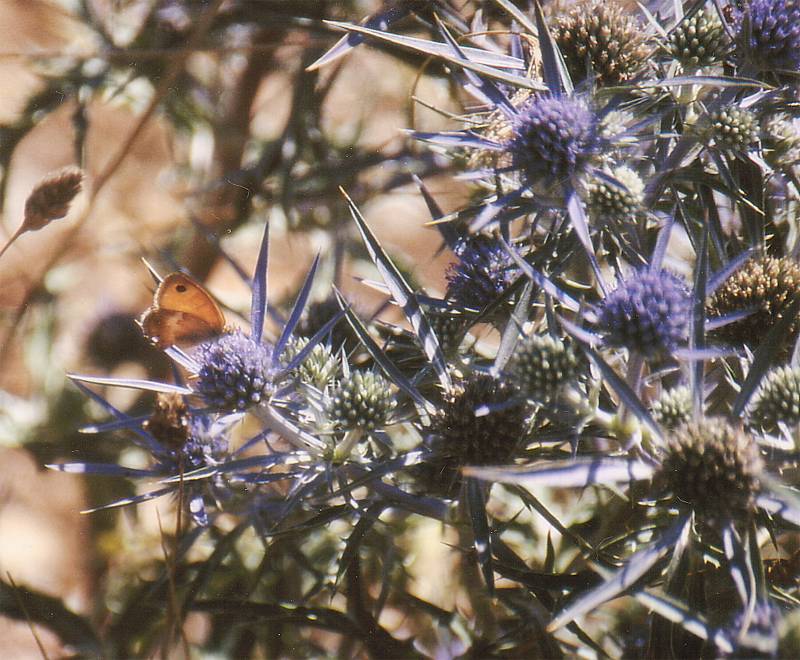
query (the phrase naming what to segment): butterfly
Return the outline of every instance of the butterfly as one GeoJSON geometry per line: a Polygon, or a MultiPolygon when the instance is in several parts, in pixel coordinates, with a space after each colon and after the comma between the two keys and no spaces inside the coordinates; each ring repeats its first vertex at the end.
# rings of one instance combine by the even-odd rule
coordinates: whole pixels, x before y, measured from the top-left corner
{"type": "Polygon", "coordinates": [[[165,348],[171,345],[195,344],[216,337],[225,331],[225,318],[218,305],[202,285],[184,273],[174,272],[163,278],[155,292],[152,305],[141,317],[140,324],[144,335],[159,348],[165,348]]]}

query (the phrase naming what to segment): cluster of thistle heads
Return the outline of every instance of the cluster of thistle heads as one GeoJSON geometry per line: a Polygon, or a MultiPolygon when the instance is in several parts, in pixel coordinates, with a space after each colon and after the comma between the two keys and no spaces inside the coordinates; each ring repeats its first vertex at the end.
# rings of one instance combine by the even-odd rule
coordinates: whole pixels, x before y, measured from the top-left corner
{"type": "MultiPolygon", "coordinates": [[[[473,190],[467,207],[444,213],[434,187],[415,181],[432,215],[431,232],[452,255],[443,292],[413,287],[348,197],[352,224],[382,280],[371,283],[406,320],[395,326],[349,302],[334,288],[320,298],[316,260],[291,309],[276,308],[267,301],[267,231],[252,283],[251,323],[193,348],[169,348],[176,374],[173,382],[115,382],[158,392],[152,415],[133,418],[105,403],[87,384],[116,384],[108,379],[81,377],[77,384],[105,406],[113,419],[93,430],[124,431],[153,457],[147,469],[67,463],[61,470],[138,477],[158,485],[112,506],[177,494],[198,527],[213,528],[225,513],[254,528],[267,544],[339,519],[350,529],[333,562],[350,567],[364,537],[386,524],[428,518],[458,532],[465,564],[477,568],[481,583],[469,593],[495,613],[491,627],[467,617],[459,638],[464,648],[557,654],[797,656],[798,576],[776,569],[799,546],[800,494],[796,484],[800,410],[800,178],[800,2],[793,0],[648,4],[585,0],[553,6],[496,0],[493,14],[477,12],[469,25],[446,3],[432,17],[402,3],[355,25],[340,24],[347,34],[317,65],[325,66],[356,48],[390,47],[431,57],[452,82],[464,110],[446,131],[412,131],[408,138],[444,157],[443,174],[460,177],[473,190]],[[407,37],[401,28],[415,15],[436,38],[407,37]]],[[[378,579],[381,606],[416,608],[403,595],[406,584],[388,574],[378,579]]],[[[318,592],[342,589],[337,579],[324,577],[318,592]]],[[[422,643],[403,638],[408,653],[426,653],[422,643]]],[[[428,625],[447,628],[440,613],[428,625]]]]}

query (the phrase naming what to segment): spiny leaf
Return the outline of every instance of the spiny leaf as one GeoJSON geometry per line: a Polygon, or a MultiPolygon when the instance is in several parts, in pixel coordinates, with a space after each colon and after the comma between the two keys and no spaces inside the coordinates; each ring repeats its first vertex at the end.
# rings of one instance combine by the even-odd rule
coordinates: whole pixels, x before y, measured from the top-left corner
{"type": "Polygon", "coordinates": [[[300,319],[303,312],[310,293],[316,271],[319,263],[320,256],[318,253],[315,257],[298,295],[295,304],[279,338],[275,345],[273,352],[273,362],[277,362],[288,340],[300,319]]]}
{"type": "Polygon", "coordinates": [[[266,222],[253,277],[251,309],[251,335],[256,343],[260,343],[267,310],[267,299],[268,293],[267,288],[269,236],[269,222],[266,222]]]}
{"type": "Polygon", "coordinates": [[[452,54],[449,47],[445,44],[372,30],[364,27],[332,21],[326,21],[329,25],[365,35],[421,53],[434,56],[485,76],[521,88],[535,90],[543,90],[544,86],[530,78],[509,73],[503,69],[524,69],[524,63],[509,57],[487,52],[481,49],[467,49],[466,51],[473,59],[467,62],[460,60],[452,54]]]}
{"type": "Polygon", "coordinates": [[[467,507],[470,515],[474,537],[474,546],[480,567],[490,594],[494,594],[494,572],[492,564],[491,535],[490,536],[486,510],[486,502],[482,485],[477,479],[467,478],[464,483],[467,507]]]}
{"type": "Polygon", "coordinates": [[[535,0],[534,9],[534,14],[536,25],[536,33],[538,38],[542,61],[544,79],[550,92],[554,94],[559,95],[563,93],[572,94],[573,86],[562,56],[549,30],[540,1],[535,0]]]}
{"type": "Polygon", "coordinates": [[[449,389],[452,385],[446,362],[437,338],[414,292],[385,252],[376,238],[369,228],[365,220],[351,198],[342,190],[354,219],[372,260],[392,294],[394,299],[404,312],[436,373],[442,386],[449,389]]]}
{"type": "Polygon", "coordinates": [[[573,603],[556,615],[549,625],[548,630],[552,632],[610,600],[619,596],[632,587],[667,554],[683,533],[684,528],[689,524],[688,518],[683,518],[675,523],[663,536],[646,548],[638,552],[627,561],[626,565],[604,580],[602,584],[577,598],[573,603]]]}

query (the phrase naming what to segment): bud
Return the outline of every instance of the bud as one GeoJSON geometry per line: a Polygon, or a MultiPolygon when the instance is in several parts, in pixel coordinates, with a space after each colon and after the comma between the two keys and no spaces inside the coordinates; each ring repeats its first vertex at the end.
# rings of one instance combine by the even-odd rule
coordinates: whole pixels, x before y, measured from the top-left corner
{"type": "Polygon", "coordinates": [[[375,430],[385,426],[396,404],[395,395],[388,381],[382,375],[369,371],[355,371],[341,381],[332,393],[328,405],[328,415],[337,429],[352,430],[375,430]]]}
{"type": "Polygon", "coordinates": [[[711,6],[682,19],[669,35],[667,49],[671,55],[685,66],[691,66],[698,67],[711,65],[722,60],[728,49],[729,43],[723,24],[717,12],[711,6]]]}
{"type": "Polygon", "coordinates": [[[675,388],[663,391],[659,399],[652,404],[652,414],[654,419],[665,429],[673,429],[682,425],[690,421],[692,415],[693,405],[691,391],[687,386],[680,386],[675,388]]]}
{"type": "Polygon", "coordinates": [[[430,452],[429,458],[414,471],[424,487],[426,493],[437,493],[449,498],[455,496],[461,483],[459,468],[470,465],[502,465],[510,462],[527,437],[529,410],[524,401],[514,399],[516,392],[509,382],[486,373],[474,372],[454,384],[452,389],[446,393],[439,409],[432,419],[426,438],[426,443],[430,452]],[[489,410],[484,414],[483,407],[489,410]]]}
{"type": "MultiPolygon", "coordinates": [[[[714,337],[724,342],[736,345],[744,344],[753,349],[757,348],[770,328],[781,319],[786,308],[791,305],[795,295],[800,294],[800,266],[789,257],[764,257],[750,260],[730,276],[716,291],[707,303],[706,310],[709,319],[745,310],[754,310],[747,317],[716,329],[713,333],[714,337]]],[[[796,322],[791,325],[784,341],[787,346],[797,337],[798,326],[796,322]]]]}
{"type": "Polygon", "coordinates": [[[515,383],[522,394],[538,402],[546,403],[552,400],[563,386],[577,381],[581,371],[581,366],[572,345],[549,335],[531,335],[520,340],[515,349],[509,369],[515,383]]]}
{"type": "Polygon", "coordinates": [[[745,151],[759,139],[759,127],[757,119],[753,112],[741,108],[729,107],[711,113],[708,118],[708,135],[716,144],[720,148],[725,148],[740,151],[745,151]]]}
{"type": "MultiPolygon", "coordinates": [[[[325,344],[317,343],[306,356],[302,363],[294,369],[294,374],[300,382],[311,385],[323,391],[333,380],[337,376],[339,369],[339,361],[325,344]]],[[[303,350],[310,340],[304,337],[292,337],[288,342],[282,356],[283,363],[287,365],[303,350]]]]}
{"type": "Polygon", "coordinates": [[[768,431],[772,431],[776,429],[780,421],[792,427],[800,423],[800,368],[787,365],[773,369],[767,373],[759,389],[754,396],[749,407],[750,424],[768,431]]]}
{"type": "Polygon", "coordinates": [[[598,176],[591,178],[586,185],[587,193],[587,204],[591,212],[598,217],[613,219],[628,220],[641,210],[644,197],[644,183],[637,173],[629,167],[623,165],[613,169],[610,173],[623,187],[617,186],[598,176]]]}

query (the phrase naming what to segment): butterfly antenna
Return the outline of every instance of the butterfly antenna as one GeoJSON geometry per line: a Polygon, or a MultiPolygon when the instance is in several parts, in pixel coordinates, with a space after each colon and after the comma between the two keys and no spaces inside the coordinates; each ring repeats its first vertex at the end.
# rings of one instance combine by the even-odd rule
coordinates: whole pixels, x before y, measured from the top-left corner
{"type": "Polygon", "coordinates": [[[163,278],[151,264],[143,256],[141,259],[144,264],[157,284],[160,284],[163,280],[163,278]]]}

